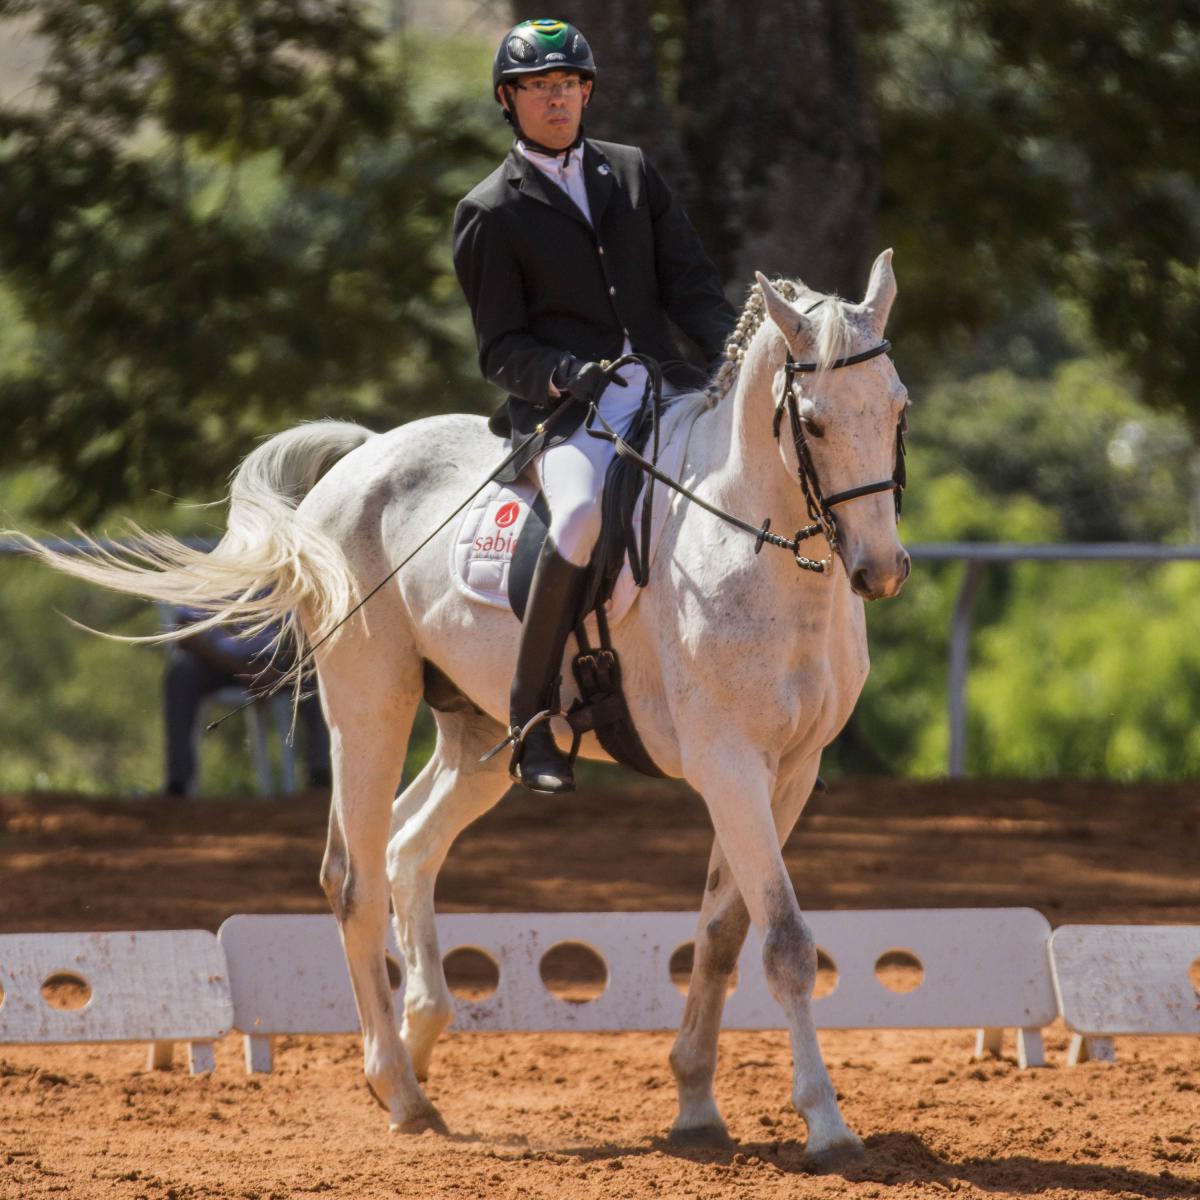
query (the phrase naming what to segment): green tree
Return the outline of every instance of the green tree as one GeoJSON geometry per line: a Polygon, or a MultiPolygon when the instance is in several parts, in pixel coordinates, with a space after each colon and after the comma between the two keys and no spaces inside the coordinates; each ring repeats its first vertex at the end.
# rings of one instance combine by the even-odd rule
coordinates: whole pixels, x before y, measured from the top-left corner
{"type": "Polygon", "coordinates": [[[896,331],[913,362],[926,363],[1039,301],[1047,292],[1078,301],[1099,344],[1123,358],[1149,404],[1183,409],[1195,433],[1200,431],[1200,402],[1193,384],[1200,366],[1200,34],[1198,0],[1066,0],[1050,5],[1029,0],[891,0],[858,8],[860,37],[872,74],[885,173],[879,220],[883,240],[895,246],[902,287],[896,331]]]}
{"type": "Polygon", "coordinates": [[[6,419],[0,466],[50,463],[59,477],[46,509],[85,521],[155,491],[206,498],[257,436],[310,416],[358,417],[384,427],[418,413],[478,405],[483,393],[467,348],[469,332],[449,261],[446,233],[454,202],[492,159],[495,128],[485,100],[443,86],[447,62],[462,63],[464,53],[400,54],[351,0],[199,0],[185,5],[166,0],[15,0],[8,11],[34,15],[50,49],[37,105],[0,112],[0,273],[29,328],[22,355],[0,367],[0,403],[6,419]]]}

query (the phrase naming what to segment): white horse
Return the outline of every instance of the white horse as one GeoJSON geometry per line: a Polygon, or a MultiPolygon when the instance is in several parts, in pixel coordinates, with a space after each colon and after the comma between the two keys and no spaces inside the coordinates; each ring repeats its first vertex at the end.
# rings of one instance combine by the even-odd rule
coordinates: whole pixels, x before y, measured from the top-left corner
{"type": "MultiPolygon", "coordinates": [[[[765,977],[787,1020],[794,1051],[793,1101],[808,1125],[808,1153],[819,1160],[861,1151],[862,1143],[843,1121],[817,1042],[811,1007],[817,957],[780,852],[814,786],[821,754],[850,716],[869,669],[862,600],[896,595],[910,565],[898,538],[891,490],[863,490],[838,508],[835,553],[825,574],[799,571],[791,556],[767,547],[756,556],[754,540],[660,487],[668,512],[648,586],[614,633],[632,715],[652,760],[702,794],[715,830],[682,1028],[670,1055],[680,1103],[671,1135],[679,1141],[726,1138],[712,1089],[726,986],[751,920],[762,938],[765,977]]],[[[366,1082],[399,1133],[446,1129],[422,1088],[436,1040],[453,1017],[434,926],[434,879],[457,834],[498,801],[510,785],[504,757],[480,759],[503,736],[518,636],[515,616],[465,600],[449,578],[449,526],[316,653],[321,698],[331,734],[334,787],[321,881],[339,923],[362,1027],[366,1082]],[[414,713],[429,679],[462,701],[436,713],[437,747],[421,774],[394,800],[414,713]],[[384,954],[389,894],[408,973],[402,1027],[398,1030],[384,954]]],[[[140,556],[43,557],[65,571],[112,588],[210,608],[213,621],[282,618],[295,613],[315,644],[459,502],[499,458],[499,444],[477,416],[423,419],[379,436],[347,423],[319,422],[282,433],[252,452],[233,478],[227,533],[207,555],[158,534],[140,556]]],[[[791,380],[782,378],[786,355],[828,366],[880,346],[896,288],[888,250],[874,263],[865,301],[856,306],[792,283],[757,281],[709,397],[681,401],[702,407],[692,431],[682,478],[710,503],[783,531],[809,524],[790,434],[776,442],[771,425],[780,389],[793,385],[813,465],[828,496],[892,475],[907,396],[890,359],[882,354],[791,380]]],[[[581,752],[606,757],[590,734],[581,752]]]]}

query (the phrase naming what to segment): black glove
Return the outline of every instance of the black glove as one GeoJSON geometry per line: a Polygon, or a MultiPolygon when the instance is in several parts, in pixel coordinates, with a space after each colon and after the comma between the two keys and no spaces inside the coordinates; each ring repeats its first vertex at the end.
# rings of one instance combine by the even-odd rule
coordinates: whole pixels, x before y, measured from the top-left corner
{"type": "Polygon", "coordinates": [[[603,392],[612,380],[624,386],[625,380],[620,375],[610,373],[597,362],[580,360],[570,355],[564,355],[554,373],[553,382],[563,395],[586,404],[598,403],[603,392]]]}

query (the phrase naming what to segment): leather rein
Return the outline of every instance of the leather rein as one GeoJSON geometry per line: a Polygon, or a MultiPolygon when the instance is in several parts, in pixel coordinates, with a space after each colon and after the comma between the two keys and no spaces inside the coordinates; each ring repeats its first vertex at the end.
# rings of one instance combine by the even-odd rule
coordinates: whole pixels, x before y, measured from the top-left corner
{"type": "MultiPolygon", "coordinates": [[[[823,492],[804,430],[793,383],[797,375],[852,366],[889,352],[892,343],[885,339],[873,348],[824,364],[795,361],[788,350],[781,392],[773,415],[773,434],[779,441],[783,417],[787,413],[797,462],[797,474],[804,495],[811,524],[801,527],[791,539],[772,532],[770,517],[757,527],[715,506],[663,472],[616,433],[592,404],[586,422],[589,435],[612,442],[619,456],[630,459],[653,480],[657,480],[720,519],[756,538],[755,554],[766,544],[789,551],[800,569],[827,574],[839,545],[835,506],[863,496],[889,491],[894,492],[897,521],[906,480],[903,415],[897,423],[895,465],[892,478],[845,489],[827,497],[823,492]],[[818,535],[824,535],[830,551],[824,559],[813,559],[801,553],[800,544],[818,535]]],[[[654,414],[655,460],[657,456],[657,418],[661,397],[661,371],[656,361],[634,353],[604,365],[611,377],[622,365],[637,361],[647,368],[646,397],[654,414]]],[[[647,543],[638,559],[648,555],[650,487],[643,502],[643,536],[647,543]]],[[[631,546],[631,562],[638,566],[631,546]]]]}

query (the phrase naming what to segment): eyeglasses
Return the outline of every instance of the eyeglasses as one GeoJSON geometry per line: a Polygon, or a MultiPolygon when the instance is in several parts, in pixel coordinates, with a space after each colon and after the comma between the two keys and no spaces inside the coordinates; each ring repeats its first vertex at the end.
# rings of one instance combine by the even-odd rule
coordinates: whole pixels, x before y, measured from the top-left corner
{"type": "Polygon", "coordinates": [[[555,83],[542,79],[533,79],[526,83],[518,83],[514,84],[518,89],[531,93],[536,99],[547,100],[555,96],[573,97],[579,94],[582,88],[582,81],[576,76],[555,83]]]}

